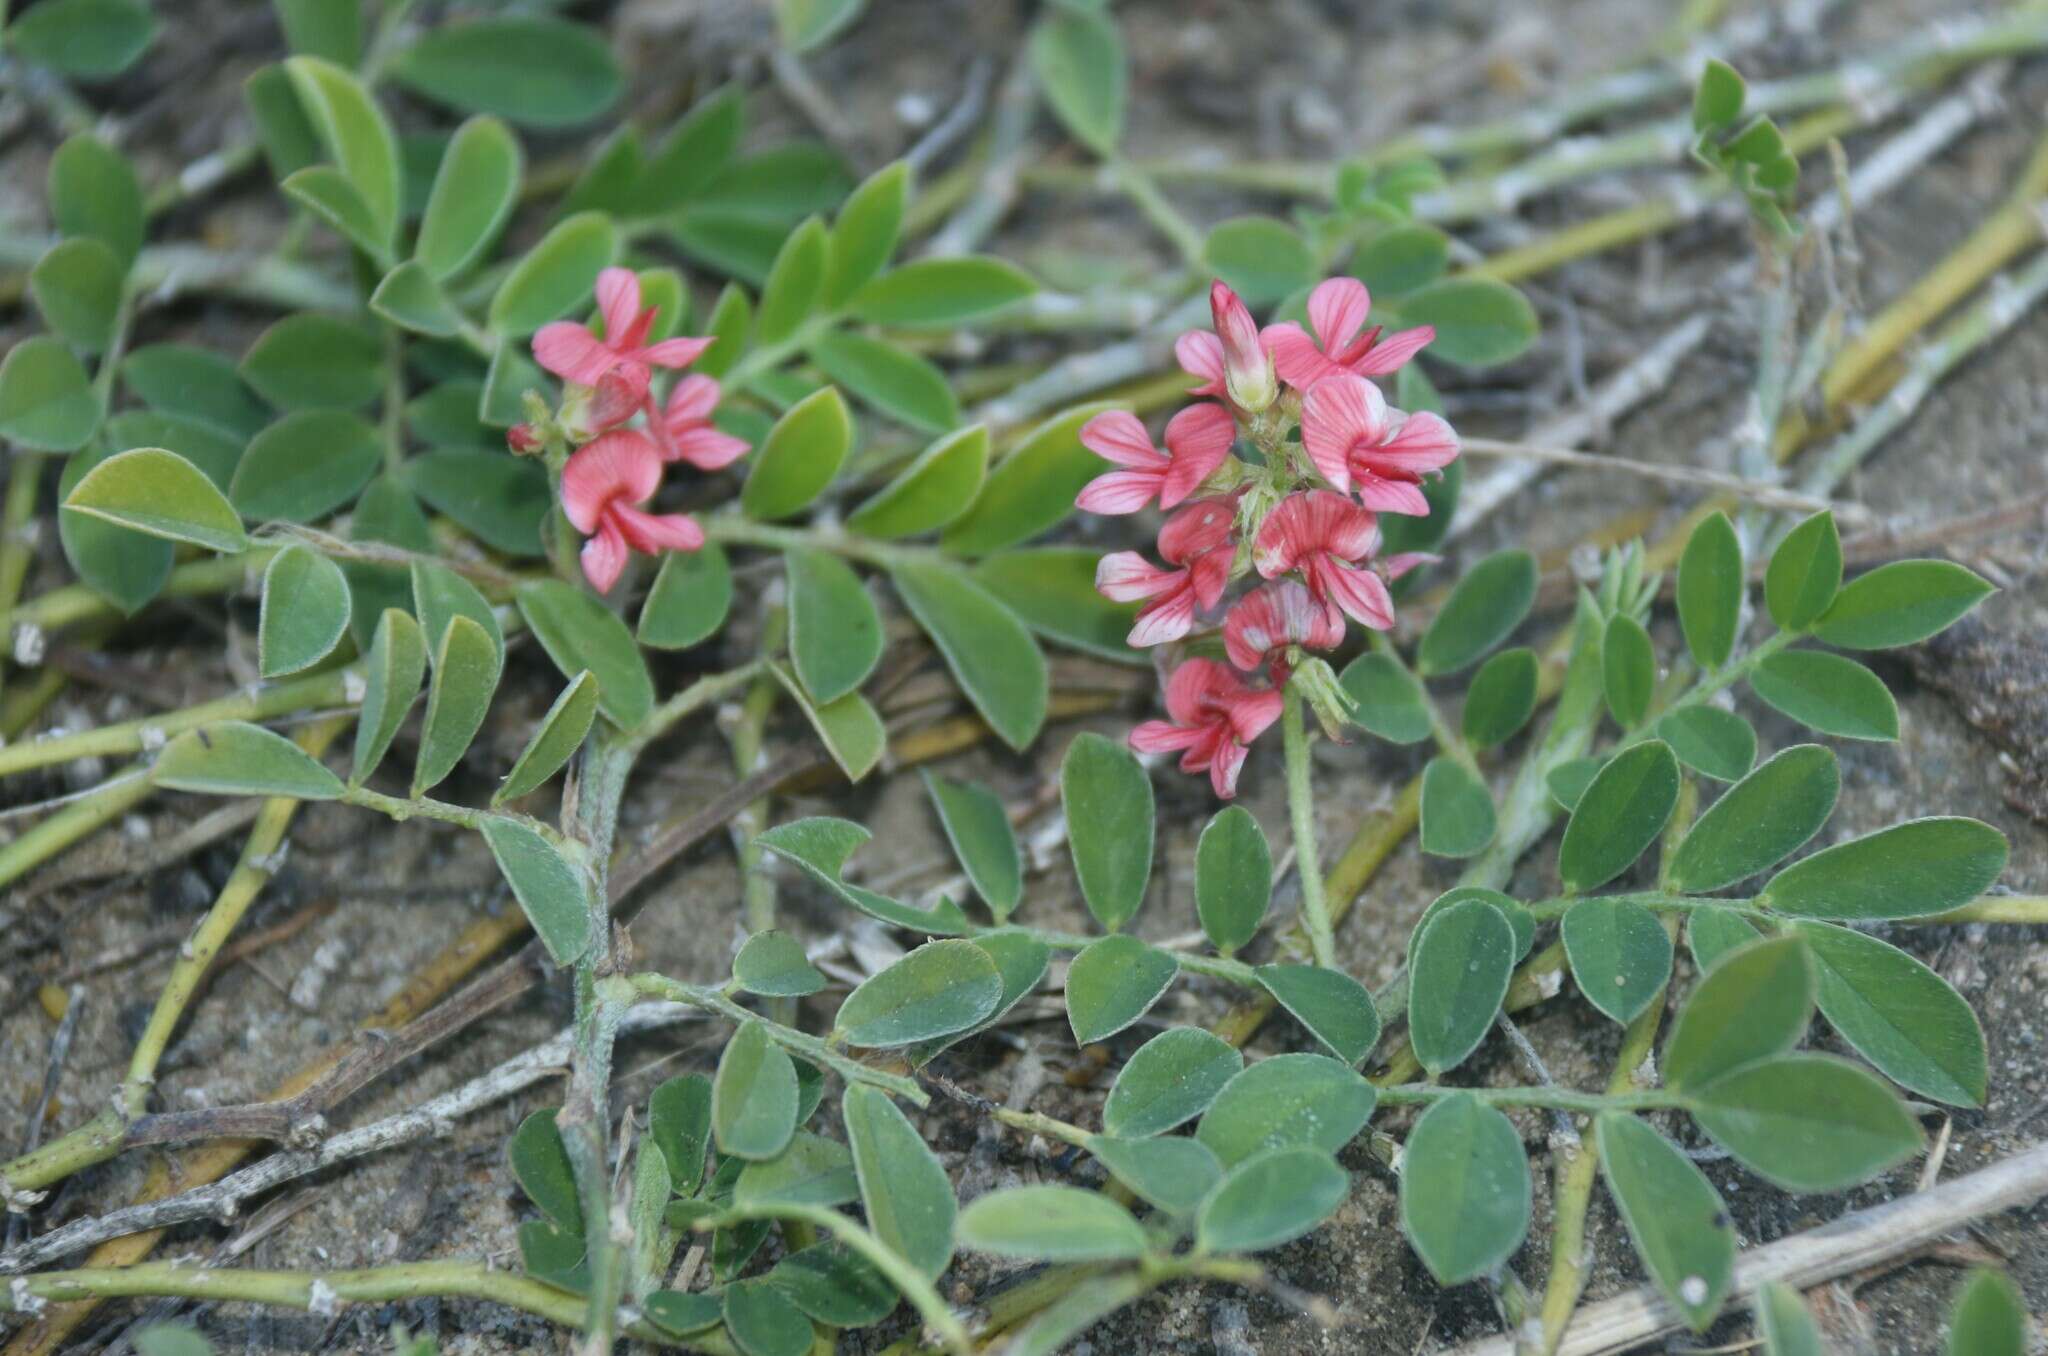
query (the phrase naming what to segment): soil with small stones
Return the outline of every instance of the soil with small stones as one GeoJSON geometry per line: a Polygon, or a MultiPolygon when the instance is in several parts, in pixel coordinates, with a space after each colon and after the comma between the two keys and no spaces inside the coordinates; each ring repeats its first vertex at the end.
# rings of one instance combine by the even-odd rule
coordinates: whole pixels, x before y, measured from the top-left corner
{"type": "MultiPolygon", "coordinates": [[[[1127,0],[1117,11],[1132,48],[1130,152],[1248,158],[1340,156],[1417,120],[1477,121],[1632,61],[1655,34],[1637,0],[1461,0],[1424,4],[1127,0]]],[[[296,819],[288,857],[244,931],[300,920],[305,926],[216,976],[163,1062],[156,1098],[168,1110],[252,1100],[392,998],[416,966],[482,914],[512,907],[476,839],[431,825],[388,825],[342,807],[311,805],[296,819]]],[[[38,997],[75,983],[84,1013],[44,1134],[86,1121],[109,1097],[181,936],[233,866],[238,834],[148,878],[47,884],[84,863],[110,874],[213,808],[197,798],[160,796],[0,898],[0,1153],[19,1147],[55,1023],[38,997]]],[[[1714,334],[1652,406],[1619,422],[1605,445],[1634,458],[1697,465],[1740,418],[1753,361],[1750,299],[1722,281],[1747,248],[1739,223],[1714,215],[1657,241],[1571,265],[1528,286],[1545,320],[1544,342],[1510,368],[1447,381],[1452,416],[1471,432],[1513,437],[1692,313],[1712,316],[1714,334]]],[[[2009,776],[2037,789],[2043,757],[2039,672],[2048,593],[2039,528],[1949,548],[2002,585],[1965,642],[1878,666],[1899,694],[1904,735],[1896,745],[1839,744],[1845,790],[1830,841],[1924,813],[1972,814],[1998,826],[2014,845],[2004,889],[2048,891],[2048,833],[2006,799],[2009,776]]],[[[1355,1189],[1331,1223],[1270,1258],[1280,1278],[1335,1305],[1342,1325],[1327,1330],[1273,1299],[1215,1286],[1178,1285],[1106,1320],[1071,1349],[1088,1353],[1401,1353],[1446,1350],[1501,1326],[1483,1287],[1439,1288],[1399,1239],[1394,1179],[1360,1142],[1343,1155],[1355,1189]]],[[[500,1152],[517,1121],[555,1094],[545,1085],[462,1121],[452,1134],[297,1183],[234,1225],[173,1228],[158,1254],[270,1268],[341,1268],[454,1255],[514,1266],[513,1229],[529,1213],[500,1152]]],[[[2048,488],[2048,310],[1953,377],[1839,493],[1908,527],[2011,505],[2048,488]]],[[[878,164],[916,139],[919,116],[950,107],[977,60],[1003,71],[1018,53],[1027,7],[953,0],[883,3],[808,66],[848,147],[878,164]]],[[[1955,984],[1979,1013],[1991,1044],[1988,1106],[1953,1115],[1944,1179],[1990,1164],[2048,1135],[2048,928],[1880,928],[1955,984]]],[[[238,82],[280,46],[266,5],[197,0],[163,10],[164,34],[139,71],[96,93],[151,181],[244,132],[238,82]]],[[[1860,218],[1841,284],[1878,304],[1916,279],[1998,201],[2043,127],[2048,64],[2017,69],[2001,110],[1860,218]]],[[[1839,1351],[1906,1354],[1939,1350],[1961,1259],[2003,1258],[2037,1312],[2048,1310],[2048,1207],[1985,1219],[1939,1251],[1827,1287],[1818,1297],[1839,1351]]],[[[374,1351],[393,1319],[438,1335],[446,1352],[559,1350],[561,1335],[492,1305],[426,1302],[317,1315],[126,1302],[103,1307],[71,1349],[103,1350],[142,1317],[193,1316],[225,1352],[374,1351]]],[[[254,606],[164,603],[123,636],[110,667],[59,700],[45,724],[77,728],[215,696],[250,676],[254,606]]],[[[632,106],[654,123],[730,75],[763,72],[772,35],[766,7],[743,0],[627,0],[608,16],[633,75],[632,106]]],[[[738,936],[739,873],[721,836],[650,882],[631,936],[642,963],[694,981],[724,976],[738,936]]],[[[1171,266],[1143,221],[1118,201],[1029,194],[993,245],[1067,287],[1171,266]]],[[[1120,1037],[1106,1067],[1082,1057],[1050,1014],[962,1048],[939,1067],[975,1092],[1002,1099],[1043,1066],[1034,1108],[1093,1126],[1107,1074],[1150,1027],[1120,1037]]],[[[774,817],[839,813],[876,829],[858,864],[868,879],[907,893],[944,877],[951,859],[915,776],[783,796],[774,817]]],[[[455,1086],[561,1028],[570,1004],[556,980],[353,1098],[329,1119],[362,1125],[455,1086]]],[[[1559,549],[1624,509],[1654,507],[1667,527],[1685,506],[1650,482],[1575,473],[1543,479],[1455,552],[1454,567],[1508,541],[1559,549]]],[[[1340,936],[1343,963],[1369,983],[1389,975],[1417,913],[1457,872],[1408,844],[1373,881],[1340,936]]],[[[1036,1180],[1093,1181],[1091,1166],[1000,1135],[961,1104],[937,1101],[919,1123],[968,1194],[1036,1180]]],[[[1779,35],[1743,58],[1753,75],[1807,70],[1975,7],[1884,0],[1831,8],[1817,33],[1779,35]]],[[[1747,1246],[1780,1238],[1915,1188],[1918,1160],[1855,1193],[1791,1198],[1725,1162],[1708,1165],[1747,1246]]],[[[636,783],[622,829],[626,844],[731,783],[723,741],[704,727],[661,745],[636,783]]],[[[1323,841],[1337,845],[1419,769],[1419,754],[1366,742],[1318,748],[1323,841]]],[[[1188,931],[1194,837],[1215,807],[1203,784],[1168,773],[1158,779],[1162,840],[1142,936],[1188,931]]],[[[514,650],[504,698],[448,793],[481,801],[559,681],[531,646],[514,650]]],[[[1619,1031],[1568,994],[1531,1012],[1523,1025],[1559,1081],[1588,1088],[1605,1080],[1619,1031]]],[[[945,763],[1019,805],[1040,801],[1076,729],[1124,730],[1136,706],[1087,722],[1054,724],[1028,755],[974,749],[945,763]]],[[[284,227],[276,195],[252,180],[174,213],[164,230],[231,248],[266,246],[284,227]]],[[[704,1022],[622,1048],[614,1110],[637,1113],[661,1078],[713,1066],[724,1028],[704,1022]]],[[[1588,183],[1463,234],[1486,250],[1629,201],[1671,171],[1588,183]]],[[[33,116],[0,135],[0,220],[41,221],[41,172],[57,137],[33,116]]],[[[267,318],[232,306],[191,300],[147,315],[137,341],[180,337],[237,353],[267,318]]],[[[140,1151],[74,1177],[34,1217],[37,1231],[127,1202],[152,1161],[140,1151]]],[[[1595,1196],[1590,1299],[1642,1282],[1610,1203],[1595,1196]]],[[[1033,876],[1025,916],[1050,928],[1086,924],[1070,873],[1056,867],[1033,876]]],[[[782,925],[811,940],[848,929],[848,918],[806,886],[783,879],[782,925]]],[[[1276,748],[1260,747],[1247,769],[1242,800],[1280,840],[1285,820],[1276,748]]],[[[661,667],[665,687],[750,654],[746,616],[721,643],[661,667]]],[[[93,762],[10,782],[10,805],[88,786],[115,768],[93,762]]],[[[942,1282],[961,1305],[984,1304],[1014,1273],[967,1255],[942,1282]]],[[[1212,1020],[1231,996],[1201,983],[1178,988],[1149,1024],[1212,1020]]],[[[1277,205],[1199,188],[1176,195],[1203,222],[1277,205]]],[[[1547,1217],[1547,1123],[1517,1114],[1537,1174],[1536,1220],[1547,1217]]],[[[1492,1044],[1457,1077],[1505,1084],[1521,1074],[1492,1044]]],[[[1511,1264],[1532,1285],[1547,1273],[1547,1238],[1540,1226],[1511,1264]]],[[[1513,886],[1527,896],[1555,890],[1549,853],[1535,853],[1513,886]]],[[[771,93],[755,134],[765,142],[803,126],[771,93]]],[[[1282,1019],[1259,1033],[1255,1053],[1305,1048],[1305,1035],[1282,1019]]],[[[871,1352],[909,1331],[902,1317],[840,1345],[871,1352]]],[[[1769,749],[1801,734],[1744,699],[1769,749]]],[[[66,577],[46,539],[30,592],[66,577]]],[[[1741,1343],[1748,1321],[1729,1316],[1699,1344],[1741,1343]]],[[[856,929],[851,963],[887,950],[888,938],[856,929]]],[[[8,343],[34,326],[19,306],[0,314],[8,343]]],[[[576,149],[575,137],[535,140],[535,159],[576,149]]],[[[1881,131],[1848,140],[1851,162],[1882,140],[1881,131]]],[[[1014,357],[1051,357],[1052,341],[1026,341],[1014,357]]],[[[778,744],[808,737],[785,719],[778,744]]]]}

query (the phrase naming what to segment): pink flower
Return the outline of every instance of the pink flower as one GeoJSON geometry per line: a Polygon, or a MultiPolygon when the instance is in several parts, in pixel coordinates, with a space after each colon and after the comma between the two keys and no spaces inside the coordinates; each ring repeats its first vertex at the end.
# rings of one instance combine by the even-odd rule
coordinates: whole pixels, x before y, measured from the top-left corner
{"type": "Polygon", "coordinates": [[[588,538],[580,555],[586,578],[601,592],[609,592],[624,570],[628,549],[652,556],[665,550],[693,551],[703,546],[704,533],[692,519],[683,514],[655,515],[638,508],[653,496],[662,478],[662,463],[655,445],[643,432],[613,429],[573,453],[563,468],[561,490],[563,512],[573,526],[588,538]]]}
{"type": "Polygon", "coordinates": [[[641,308],[641,288],[635,272],[614,266],[600,272],[595,290],[606,337],[600,339],[581,323],[560,320],[544,326],[535,334],[532,347],[536,361],[547,370],[573,383],[595,387],[609,373],[616,373],[628,386],[626,406],[637,406],[651,379],[651,367],[680,368],[689,364],[713,342],[708,338],[676,337],[649,346],[646,341],[655,317],[655,307],[641,308]]]}
{"type": "Polygon", "coordinates": [[[1194,330],[1182,334],[1175,342],[1175,355],[1179,364],[1188,374],[1202,378],[1202,383],[1188,393],[1194,396],[1223,396],[1227,394],[1223,343],[1213,332],[1194,330]]]}
{"type": "Polygon", "coordinates": [[[714,428],[710,418],[720,399],[721,387],[715,379],[697,373],[682,378],[670,393],[660,418],[649,418],[663,461],[682,461],[708,473],[727,466],[751,449],[745,440],[714,428]]]}
{"type": "Polygon", "coordinates": [[[1164,698],[1171,721],[1147,721],[1134,728],[1128,740],[1140,752],[1183,751],[1179,767],[1190,773],[1208,772],[1217,797],[1231,800],[1250,743],[1281,715],[1283,697],[1277,689],[1253,689],[1225,664],[1202,657],[1184,661],[1169,678],[1164,698]]]}
{"type": "Polygon", "coordinates": [[[1430,507],[1419,486],[1425,472],[1441,469],[1459,454],[1457,436],[1441,417],[1425,412],[1402,417],[1390,410],[1377,387],[1367,379],[1346,372],[1324,378],[1310,387],[1303,404],[1301,427],[1303,447],[1318,470],[1339,492],[1355,488],[1360,503],[1373,510],[1427,516],[1430,507]]]}
{"type": "Polygon", "coordinates": [[[1246,412],[1256,413],[1267,408],[1278,395],[1274,357],[1244,303],[1232,289],[1219,280],[1212,282],[1210,296],[1213,324],[1222,352],[1225,385],[1230,399],[1246,412]]]}
{"type": "MultiPolygon", "coordinates": [[[[1283,664],[1286,651],[1292,646],[1328,650],[1343,641],[1344,629],[1341,619],[1318,605],[1304,585],[1289,578],[1265,584],[1238,601],[1227,614],[1223,630],[1226,651],[1232,663],[1241,670],[1254,673],[1270,660],[1283,664]]],[[[1284,684],[1284,675],[1277,669],[1273,677],[1276,685],[1284,684]]]]}
{"type": "Polygon", "coordinates": [[[1094,417],[1081,429],[1080,442],[1101,457],[1128,469],[1110,472],[1091,481],[1076,498],[1078,508],[1099,514],[1130,514],[1157,498],[1162,508],[1172,508],[1187,498],[1228,457],[1237,432],[1233,418],[1221,405],[1205,402],[1183,409],[1169,423],[1164,434],[1168,453],[1157,451],[1138,418],[1125,411],[1109,411],[1094,417]]]}
{"type": "Polygon", "coordinates": [[[1116,602],[1144,601],[1127,640],[1132,646],[1149,647],[1179,639],[1191,631],[1198,613],[1215,607],[1227,586],[1233,553],[1230,545],[1235,513],[1234,497],[1201,500],[1183,507],[1169,518],[1159,537],[1160,553],[1175,569],[1156,567],[1135,550],[1107,554],[1097,563],[1096,588],[1104,596],[1116,602]]]}
{"type": "Polygon", "coordinates": [[[1387,375],[1397,370],[1435,337],[1433,326],[1422,326],[1381,339],[1381,328],[1364,329],[1370,310],[1369,290],[1354,278],[1332,278],[1316,286],[1306,307],[1315,336],[1314,340],[1292,321],[1267,326],[1261,337],[1271,350],[1278,375],[1296,389],[1306,391],[1324,378],[1346,371],[1361,376],[1387,375]]]}
{"type": "Polygon", "coordinates": [[[1254,548],[1254,562],[1261,576],[1270,579],[1297,570],[1312,597],[1333,615],[1338,610],[1372,629],[1387,630],[1395,624],[1392,600],[1385,581],[1370,567],[1353,567],[1370,561],[1380,543],[1375,514],[1334,493],[1319,490],[1290,496],[1273,509],[1261,527],[1254,548]]]}

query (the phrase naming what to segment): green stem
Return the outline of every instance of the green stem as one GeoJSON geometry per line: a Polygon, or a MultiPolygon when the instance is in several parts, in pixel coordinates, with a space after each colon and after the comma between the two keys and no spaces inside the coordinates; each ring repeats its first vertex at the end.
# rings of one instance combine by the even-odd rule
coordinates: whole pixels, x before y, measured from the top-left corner
{"type": "Polygon", "coordinates": [[[1302,915],[1316,965],[1336,969],[1334,933],[1325,896],[1323,872],[1317,840],[1311,766],[1301,698],[1290,683],[1284,694],[1282,722],[1289,808],[1296,851],[1296,873],[1301,887],[1302,915]]]}
{"type": "MultiPolygon", "coordinates": [[[[128,766],[89,793],[71,801],[0,848],[0,886],[10,885],[30,870],[62,852],[83,837],[114,821],[148,797],[155,789],[148,776],[147,767],[138,763],[128,766]]],[[[0,746],[0,755],[9,750],[0,746]]]]}
{"type": "Polygon", "coordinates": [[[1200,271],[1207,270],[1202,234],[1161,191],[1151,176],[1133,162],[1116,157],[1106,164],[1117,185],[1156,229],[1167,238],[1188,268],[1200,271]]]}
{"type": "Polygon", "coordinates": [[[778,550],[811,548],[839,555],[885,570],[936,563],[949,559],[932,548],[895,545],[851,535],[829,528],[798,528],[759,523],[734,513],[710,515],[700,521],[707,538],[725,544],[746,545],[778,550]]]}
{"type": "Polygon", "coordinates": [[[684,718],[744,686],[764,671],[764,661],[754,660],[726,672],[701,678],[655,707],[645,722],[632,735],[636,753],[665,734],[684,718]]]}
{"type": "Polygon", "coordinates": [[[1633,1093],[1591,1093],[1558,1087],[1462,1088],[1431,1084],[1401,1084],[1377,1089],[1380,1105],[1430,1104],[1454,1096],[1470,1096],[1493,1106],[1522,1106],[1596,1114],[1606,1111],[1645,1111],[1689,1108],[1692,1103],[1679,1094],[1663,1090],[1649,1090],[1633,1093]]]}
{"type": "Polygon", "coordinates": [[[739,1205],[695,1224],[700,1233],[750,1220],[780,1220],[801,1222],[827,1231],[874,1266],[916,1310],[923,1321],[958,1356],[971,1356],[974,1349],[969,1333],[922,1272],[849,1217],[824,1207],[770,1201],[763,1204],[739,1205]]]}

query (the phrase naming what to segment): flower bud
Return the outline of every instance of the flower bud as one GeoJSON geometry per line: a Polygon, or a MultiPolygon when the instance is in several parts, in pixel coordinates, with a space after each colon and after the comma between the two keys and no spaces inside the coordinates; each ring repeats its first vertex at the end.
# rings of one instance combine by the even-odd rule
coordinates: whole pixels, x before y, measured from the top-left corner
{"type": "Polygon", "coordinates": [[[1269,407],[1279,394],[1272,354],[1262,345],[1258,326],[1237,294],[1220,280],[1212,283],[1210,298],[1214,328],[1223,345],[1226,389],[1232,402],[1248,413],[1257,413],[1269,407]]]}
{"type": "Polygon", "coordinates": [[[1355,699],[1345,690],[1330,664],[1320,657],[1311,655],[1300,659],[1288,679],[1289,686],[1299,693],[1316,717],[1327,737],[1338,743],[1348,742],[1349,727],[1357,707],[1355,699]]]}
{"type": "Polygon", "coordinates": [[[512,452],[522,455],[534,455],[542,451],[545,443],[533,425],[521,422],[510,427],[507,432],[507,445],[512,452]]]}

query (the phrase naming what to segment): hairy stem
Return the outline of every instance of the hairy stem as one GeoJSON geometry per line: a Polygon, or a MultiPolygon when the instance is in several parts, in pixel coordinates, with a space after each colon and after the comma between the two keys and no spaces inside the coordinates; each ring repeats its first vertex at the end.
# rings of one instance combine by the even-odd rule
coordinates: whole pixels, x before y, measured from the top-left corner
{"type": "Polygon", "coordinates": [[[1327,904],[1314,816],[1314,793],[1302,699],[1291,683],[1285,691],[1282,718],[1288,800],[1302,899],[1302,915],[1316,965],[1336,968],[1334,929],[1327,904]]]}

